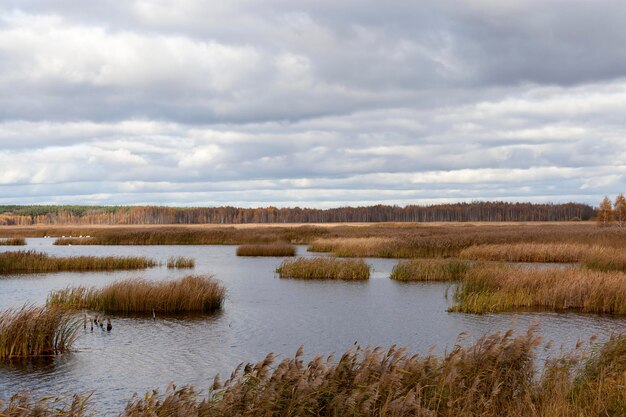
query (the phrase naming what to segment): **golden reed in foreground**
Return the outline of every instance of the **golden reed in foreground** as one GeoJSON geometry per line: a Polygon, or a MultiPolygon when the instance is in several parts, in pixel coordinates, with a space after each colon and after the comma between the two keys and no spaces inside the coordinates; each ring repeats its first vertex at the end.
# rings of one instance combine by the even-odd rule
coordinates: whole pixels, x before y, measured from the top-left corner
{"type": "Polygon", "coordinates": [[[276,270],[281,278],[320,279],[351,280],[365,280],[369,279],[370,273],[370,267],[364,260],[359,260],[339,259],[327,257],[317,257],[313,258],[299,258],[291,260],[285,260],[276,270]]]}
{"type": "Polygon", "coordinates": [[[399,281],[449,281],[462,279],[470,267],[469,262],[462,260],[449,258],[445,259],[416,259],[401,261],[394,267],[389,278],[399,281]]]}
{"type": "Polygon", "coordinates": [[[189,276],[173,281],[152,281],[133,279],[115,282],[101,289],[81,287],[69,288],[53,292],[49,295],[47,304],[52,307],[75,310],[86,309],[112,314],[117,313],[149,313],[172,314],[188,312],[213,312],[221,309],[226,295],[226,290],[218,281],[211,277],[203,276],[189,276]]]}
{"type": "Polygon", "coordinates": [[[143,257],[102,257],[86,256],[64,257],[55,257],[33,251],[20,251],[16,252],[6,252],[0,253],[0,274],[21,273],[37,273],[67,271],[101,271],[141,269],[157,266],[158,263],[150,259],[143,257]]]}
{"type": "Polygon", "coordinates": [[[20,309],[8,310],[0,313],[0,360],[4,361],[19,358],[52,356],[66,352],[70,349],[77,336],[77,332],[80,323],[69,314],[57,308],[24,306],[20,309]]]}
{"type": "Polygon", "coordinates": [[[282,244],[278,243],[276,244],[262,244],[242,245],[237,248],[236,253],[237,256],[266,256],[271,257],[296,256],[296,247],[290,244],[282,244]]]}
{"type": "Polygon", "coordinates": [[[572,310],[591,313],[626,314],[626,274],[621,272],[602,272],[585,269],[541,270],[529,270],[511,266],[499,266],[471,267],[455,291],[455,303],[451,310],[474,313],[497,312],[517,310],[546,310],[559,311],[572,310]]]}
{"type": "MultiPolygon", "coordinates": [[[[304,363],[302,347],[295,355],[276,364],[273,353],[257,364],[240,365],[223,384],[217,376],[208,394],[202,395],[192,387],[169,387],[163,395],[156,391],[132,397],[120,415],[124,417],[174,416],[229,417],[421,417],[547,417],[624,416],[626,404],[626,336],[615,336],[589,356],[588,352],[578,351],[547,361],[538,376],[534,353],[540,342],[531,328],[525,335],[513,337],[512,332],[498,333],[479,339],[472,347],[459,344],[443,356],[432,355],[418,356],[398,348],[353,348],[337,358],[316,357],[308,363],[304,363]]],[[[88,399],[79,395],[69,398],[63,409],[53,415],[53,407],[60,399],[33,400],[26,394],[16,394],[0,406],[0,412],[9,417],[44,415],[83,417],[89,414],[88,399]],[[39,415],[31,411],[37,407],[42,411],[39,415]]]]}

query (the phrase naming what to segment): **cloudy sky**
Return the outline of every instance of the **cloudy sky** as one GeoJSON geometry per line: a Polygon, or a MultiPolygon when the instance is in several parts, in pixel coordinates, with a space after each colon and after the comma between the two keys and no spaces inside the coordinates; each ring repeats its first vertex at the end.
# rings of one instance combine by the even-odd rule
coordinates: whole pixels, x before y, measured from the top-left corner
{"type": "Polygon", "coordinates": [[[335,207],[343,205],[406,204],[480,200],[598,202],[603,195],[626,190],[626,3],[622,0],[437,0],[405,1],[245,0],[241,1],[161,0],[0,0],[0,204],[135,204],[335,207]]]}

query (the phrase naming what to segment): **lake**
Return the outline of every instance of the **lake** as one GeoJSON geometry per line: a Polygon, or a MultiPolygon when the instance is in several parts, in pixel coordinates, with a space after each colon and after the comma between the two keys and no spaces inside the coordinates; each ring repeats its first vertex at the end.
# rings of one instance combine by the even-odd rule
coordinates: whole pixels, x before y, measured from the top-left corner
{"type": "MultiPolygon", "coordinates": [[[[447,312],[446,289],[450,287],[444,283],[399,283],[389,279],[389,274],[397,261],[389,259],[366,259],[373,268],[371,280],[364,282],[306,281],[278,278],[274,271],[283,258],[236,257],[236,246],[53,246],[53,239],[28,239],[26,247],[0,247],[0,251],[32,249],[55,255],[145,256],[164,262],[170,256],[193,257],[197,266],[190,270],[169,270],[163,267],[134,271],[17,275],[0,277],[0,310],[27,304],[42,305],[51,290],[80,285],[99,287],[120,279],[132,277],[159,280],[171,279],[190,274],[213,274],[229,291],[223,311],[214,315],[184,316],[172,318],[156,317],[113,317],[113,331],[81,330],[74,352],[44,363],[0,365],[0,397],[5,397],[22,388],[42,395],[93,391],[93,399],[100,411],[116,415],[135,391],[142,393],[155,388],[163,389],[173,381],[178,385],[193,384],[202,390],[209,387],[217,372],[225,379],[240,362],[253,362],[263,359],[267,353],[274,352],[279,359],[292,356],[302,344],[309,359],[318,354],[342,353],[355,344],[388,346],[394,344],[407,347],[415,353],[426,353],[435,345],[434,351],[440,353],[454,345],[460,333],[467,333],[468,342],[479,336],[513,327],[522,332],[537,320],[543,340],[555,342],[551,353],[570,348],[580,339],[586,340],[594,334],[604,337],[610,332],[626,331],[626,318],[568,313],[504,313],[479,315],[447,312]]],[[[310,256],[305,246],[298,246],[299,255],[310,256]]]]}

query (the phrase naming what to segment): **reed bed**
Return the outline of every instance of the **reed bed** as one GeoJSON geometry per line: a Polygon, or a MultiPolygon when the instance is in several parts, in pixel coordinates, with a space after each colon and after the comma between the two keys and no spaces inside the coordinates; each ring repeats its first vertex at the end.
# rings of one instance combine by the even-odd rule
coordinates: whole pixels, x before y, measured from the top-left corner
{"type": "Polygon", "coordinates": [[[589,245],[583,244],[551,243],[553,244],[527,243],[519,243],[515,244],[501,244],[472,246],[461,251],[460,257],[465,259],[495,261],[516,262],[548,262],[571,263],[578,262],[589,253],[592,249],[589,245]]]}
{"type": "Polygon", "coordinates": [[[52,292],[48,297],[47,306],[58,307],[68,310],[74,310],[87,309],[112,314],[148,313],[173,314],[188,312],[201,312],[208,313],[221,310],[226,294],[225,288],[213,278],[208,276],[188,276],[178,280],[157,282],[138,279],[131,279],[116,282],[100,289],[83,287],[75,287],[52,292]]]}
{"type": "Polygon", "coordinates": [[[286,260],[275,270],[281,278],[318,279],[323,279],[346,280],[352,281],[369,279],[370,273],[370,267],[365,261],[361,260],[340,259],[325,257],[316,257],[314,258],[298,258],[290,260],[286,260]]]}
{"type": "Polygon", "coordinates": [[[622,249],[596,247],[585,254],[581,260],[581,263],[586,267],[590,269],[602,271],[619,271],[626,272],[626,253],[622,249]]]}
{"type": "MultiPolygon", "coordinates": [[[[535,353],[541,342],[531,329],[518,337],[510,331],[482,337],[469,347],[459,343],[444,355],[414,355],[402,348],[354,348],[342,354],[339,358],[318,356],[306,364],[301,347],[293,358],[287,358],[278,363],[272,353],[256,364],[239,365],[224,383],[217,376],[207,394],[202,394],[191,386],[177,387],[173,384],[162,394],[157,389],[142,396],[135,393],[119,416],[126,417],[175,416],[232,417],[303,417],[307,416],[330,417],[461,417],[548,417],[623,416],[626,402],[626,335],[616,335],[590,353],[587,349],[571,352],[547,361],[541,373],[537,376],[535,353]]],[[[24,414],[38,405],[47,406],[22,394],[13,397],[6,403],[0,402],[0,413],[9,417],[29,415],[54,415],[50,412],[24,414]]],[[[85,396],[74,396],[75,400],[56,415],[84,417],[85,396]],[[71,406],[79,411],[71,414],[71,406]]]]}
{"type": "Polygon", "coordinates": [[[25,246],[27,241],[23,238],[9,238],[7,239],[0,239],[0,246],[25,246]]]}
{"type": "Polygon", "coordinates": [[[460,312],[479,313],[521,310],[542,310],[561,311],[572,310],[589,313],[626,314],[626,274],[621,272],[602,272],[583,269],[547,270],[530,270],[501,265],[495,266],[474,267],[469,270],[455,291],[455,303],[451,310],[460,312]]]}
{"type": "Polygon", "coordinates": [[[236,253],[237,256],[264,256],[273,257],[296,256],[296,247],[290,244],[256,244],[254,245],[242,245],[237,248],[236,253]]]}
{"type": "Polygon", "coordinates": [[[292,244],[308,243],[329,233],[329,229],[313,226],[287,227],[261,227],[253,228],[217,227],[180,227],[156,226],[154,227],[130,228],[86,229],[85,233],[89,233],[90,237],[86,238],[66,237],[59,238],[55,241],[55,245],[228,245],[285,243],[292,244]]]}
{"type": "Polygon", "coordinates": [[[144,269],[156,266],[159,264],[151,259],[143,257],[103,257],[85,256],[63,257],[55,257],[34,251],[19,251],[17,252],[8,252],[0,253],[0,274],[21,273],[37,273],[67,271],[104,271],[121,270],[144,269]]]}
{"type": "Polygon", "coordinates": [[[308,251],[313,252],[321,252],[332,253],[336,256],[341,257],[377,257],[386,258],[393,257],[393,251],[395,247],[395,240],[390,238],[372,237],[374,238],[347,238],[319,239],[315,241],[309,246],[308,251]]]}
{"type": "Polygon", "coordinates": [[[167,263],[167,268],[172,269],[176,269],[195,268],[195,261],[193,258],[183,257],[169,257],[167,263]]]}
{"type": "Polygon", "coordinates": [[[450,281],[462,279],[470,267],[469,262],[462,260],[449,258],[447,259],[414,259],[400,262],[394,266],[390,278],[399,281],[450,281]]]}
{"type": "Polygon", "coordinates": [[[52,356],[64,353],[70,350],[76,338],[80,323],[71,315],[58,308],[23,306],[25,307],[0,312],[0,361],[6,361],[17,358],[23,358],[47,356],[52,356]]]}

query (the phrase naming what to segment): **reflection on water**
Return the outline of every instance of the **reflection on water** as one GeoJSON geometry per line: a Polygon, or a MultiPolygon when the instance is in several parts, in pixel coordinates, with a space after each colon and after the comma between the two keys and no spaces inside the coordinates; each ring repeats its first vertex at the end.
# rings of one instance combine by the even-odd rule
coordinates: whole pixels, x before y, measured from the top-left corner
{"type": "MultiPolygon", "coordinates": [[[[94,399],[102,409],[114,413],[120,410],[133,393],[166,386],[171,382],[209,387],[216,372],[226,376],[241,362],[261,360],[269,352],[275,352],[279,359],[293,355],[301,344],[309,355],[342,352],[356,343],[387,346],[393,344],[409,347],[413,352],[424,353],[434,344],[438,353],[453,345],[461,332],[469,333],[471,338],[514,326],[522,332],[537,320],[543,337],[567,348],[596,333],[605,335],[611,331],[626,331],[626,319],[568,313],[521,313],[474,315],[447,312],[446,283],[398,283],[387,278],[396,261],[385,259],[368,259],[375,270],[369,282],[300,281],[278,279],[274,271],[283,258],[235,257],[235,246],[52,246],[51,239],[29,239],[27,248],[45,251],[53,255],[128,255],[147,256],[163,262],[170,256],[186,256],[196,258],[196,268],[192,270],[170,270],[163,268],[127,272],[67,273],[9,276],[0,278],[0,309],[20,306],[26,303],[44,304],[49,291],[77,285],[102,286],[122,278],[134,277],[158,280],[180,277],[190,273],[215,275],[229,290],[223,313],[207,316],[179,316],[154,320],[150,317],[114,317],[112,332],[81,330],[76,352],[44,362],[14,363],[0,367],[0,398],[22,389],[33,390],[41,394],[94,391],[94,399]]],[[[304,247],[299,247],[299,255],[310,256],[304,247]]],[[[21,250],[9,247],[0,250],[21,250]]]]}

